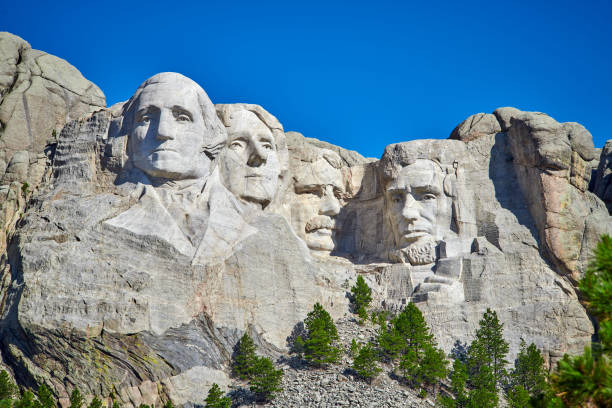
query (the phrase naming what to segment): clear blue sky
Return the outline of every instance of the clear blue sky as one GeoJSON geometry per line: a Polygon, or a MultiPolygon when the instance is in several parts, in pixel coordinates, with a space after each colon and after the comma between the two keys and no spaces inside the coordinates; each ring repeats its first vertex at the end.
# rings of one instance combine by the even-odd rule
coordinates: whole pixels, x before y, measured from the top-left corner
{"type": "Polygon", "coordinates": [[[0,8],[0,28],[20,36],[37,48],[66,59],[103,90],[109,104],[128,99],[141,82],[158,71],[178,71],[201,84],[215,103],[247,102],[259,104],[279,118],[284,127],[358,151],[366,156],[380,157],[386,144],[418,138],[446,138],[457,124],[474,112],[492,112],[496,107],[509,106],[545,112],[560,121],[575,121],[583,124],[593,135],[596,148],[612,137],[612,6],[610,1],[447,1],[391,2],[383,0],[365,2],[305,1],[169,1],[162,2],[98,1],[2,1],[0,8]]]}

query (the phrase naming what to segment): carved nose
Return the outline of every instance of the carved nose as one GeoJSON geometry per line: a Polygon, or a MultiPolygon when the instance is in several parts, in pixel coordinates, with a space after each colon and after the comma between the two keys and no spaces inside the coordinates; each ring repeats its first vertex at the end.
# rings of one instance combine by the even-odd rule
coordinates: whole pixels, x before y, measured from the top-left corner
{"type": "Polygon", "coordinates": [[[420,216],[419,208],[420,210],[420,204],[413,198],[411,194],[407,194],[403,209],[402,210],[402,214],[403,218],[410,222],[416,221],[420,216]]]}
{"type": "Polygon", "coordinates": [[[251,167],[258,167],[266,163],[267,153],[260,145],[256,144],[251,148],[251,150],[248,158],[247,165],[251,167]]]}
{"type": "Polygon", "coordinates": [[[156,138],[161,141],[168,140],[174,140],[174,130],[173,118],[167,117],[170,116],[162,112],[160,116],[158,125],[156,138]]]}
{"type": "Polygon", "coordinates": [[[319,206],[319,214],[321,215],[334,216],[340,213],[340,204],[337,198],[335,197],[332,186],[326,186],[322,197],[319,206]]]}

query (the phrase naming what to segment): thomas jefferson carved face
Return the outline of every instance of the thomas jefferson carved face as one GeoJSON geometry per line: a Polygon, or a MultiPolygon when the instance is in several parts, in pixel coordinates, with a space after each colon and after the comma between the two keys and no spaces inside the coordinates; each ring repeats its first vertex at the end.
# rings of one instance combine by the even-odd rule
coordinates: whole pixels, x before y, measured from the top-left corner
{"type": "Polygon", "coordinates": [[[244,201],[259,204],[263,208],[268,205],[276,193],[279,177],[281,171],[275,138],[270,128],[260,120],[256,114],[247,110],[242,110],[232,113],[229,119],[227,148],[222,152],[220,159],[220,172],[223,183],[232,193],[244,201]]]}
{"type": "Polygon", "coordinates": [[[202,92],[197,85],[190,80],[177,74],[160,74],[160,79],[145,85],[132,106],[133,125],[129,139],[131,155],[134,165],[150,176],[174,180],[202,178],[208,174],[210,160],[204,153],[205,140],[210,138],[210,130],[206,129],[200,104],[198,91],[202,92]]]}
{"type": "Polygon", "coordinates": [[[401,169],[397,177],[389,182],[385,189],[385,195],[386,207],[393,231],[396,244],[398,248],[405,248],[441,239],[451,229],[452,199],[445,195],[443,185],[444,175],[439,165],[431,160],[419,159],[413,163],[401,169]]]}
{"type": "Polygon", "coordinates": [[[292,206],[292,221],[295,231],[306,243],[311,250],[328,252],[333,250],[335,246],[334,239],[337,226],[335,218],[339,213],[341,208],[341,201],[345,191],[343,183],[343,178],[340,168],[340,159],[335,152],[325,149],[318,149],[318,158],[307,166],[302,166],[294,170],[294,189],[296,196],[292,206]]]}

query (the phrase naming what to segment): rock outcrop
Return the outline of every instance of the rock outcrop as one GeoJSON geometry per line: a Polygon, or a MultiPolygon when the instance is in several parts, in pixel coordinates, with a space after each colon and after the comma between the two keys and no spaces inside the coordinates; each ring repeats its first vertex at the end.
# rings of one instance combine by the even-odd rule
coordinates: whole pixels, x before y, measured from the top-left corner
{"type": "MultiPolygon", "coordinates": [[[[612,233],[612,220],[608,211],[609,147],[600,152],[594,148],[590,134],[579,124],[558,123],[547,115],[506,108],[468,118],[445,140],[416,140],[387,146],[381,160],[367,159],[355,152],[284,130],[279,120],[259,106],[246,104],[213,105],[201,86],[179,74],[161,73],[144,82],[129,101],[107,109],[96,109],[98,101],[79,99],[84,116],[65,124],[39,174],[37,190],[23,206],[23,217],[11,221],[10,243],[3,258],[0,292],[0,354],[22,385],[30,386],[45,380],[64,404],[74,385],[89,395],[116,396],[124,405],[159,404],[170,397],[177,404],[201,404],[210,384],[230,385],[229,364],[235,343],[247,330],[264,353],[278,358],[288,353],[288,339],[316,301],[322,303],[334,318],[347,322],[349,288],[360,274],[374,290],[373,308],[395,311],[412,301],[422,310],[440,345],[448,352],[456,342],[469,342],[485,309],[496,309],[511,347],[511,360],[521,340],[535,343],[552,363],[565,353],[579,352],[590,340],[594,328],[574,289],[600,233],[612,233]]],[[[30,176],[29,154],[11,152],[11,175],[30,176]]],[[[23,150],[44,148],[48,140],[35,142],[22,135],[23,150]]],[[[300,396],[285,392],[286,402],[299,405],[300,396]]],[[[345,392],[341,377],[333,385],[345,392]]]]}
{"type": "Polygon", "coordinates": [[[106,107],[105,97],[98,87],[84,78],[78,70],[64,60],[41,51],[32,49],[27,42],[18,37],[6,32],[0,32],[0,227],[3,232],[0,242],[0,254],[6,247],[6,235],[12,233],[12,227],[23,212],[27,198],[45,177],[45,172],[48,168],[57,142],[57,136],[65,124],[97,109],[106,107]]]}

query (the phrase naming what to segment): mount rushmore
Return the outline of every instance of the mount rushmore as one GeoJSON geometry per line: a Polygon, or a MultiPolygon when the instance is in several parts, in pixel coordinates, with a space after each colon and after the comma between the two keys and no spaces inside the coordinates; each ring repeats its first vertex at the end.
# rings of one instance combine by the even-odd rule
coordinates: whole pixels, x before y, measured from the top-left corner
{"type": "Polygon", "coordinates": [[[575,289],[601,233],[612,233],[611,143],[597,150],[587,129],[576,123],[559,123],[546,114],[507,108],[468,117],[445,139],[416,140],[388,145],[379,161],[284,129],[278,119],[257,104],[214,104],[200,85],[178,73],[160,73],[146,80],[127,102],[107,107],[102,92],[65,61],[33,49],[19,38],[3,32],[0,37],[0,223],[3,229],[0,246],[0,361],[22,385],[46,381],[64,402],[74,385],[88,394],[115,395],[124,404],[156,403],[169,397],[177,404],[202,403],[207,385],[228,385],[231,350],[246,330],[264,353],[276,357],[288,351],[288,336],[318,301],[337,319],[349,312],[348,288],[362,275],[373,291],[374,308],[395,311],[414,301],[422,311],[442,348],[448,352],[456,341],[469,341],[487,307],[497,311],[514,355],[522,339],[537,344],[550,364],[566,353],[580,353],[595,331],[575,289]]]}

